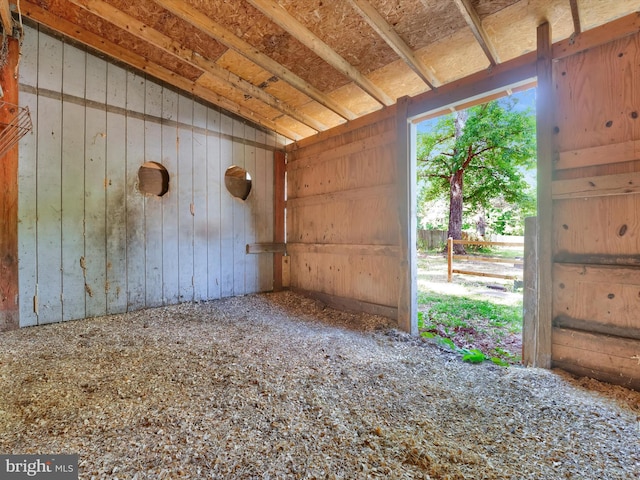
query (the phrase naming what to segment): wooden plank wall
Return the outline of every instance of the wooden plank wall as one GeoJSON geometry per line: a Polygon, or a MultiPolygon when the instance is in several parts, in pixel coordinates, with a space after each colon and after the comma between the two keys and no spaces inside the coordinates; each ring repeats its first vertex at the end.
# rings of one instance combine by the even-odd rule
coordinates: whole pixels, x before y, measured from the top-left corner
{"type": "Polygon", "coordinates": [[[395,108],[390,108],[291,146],[287,149],[287,182],[286,227],[287,252],[290,257],[290,287],[317,297],[328,303],[344,308],[378,313],[396,318],[398,300],[400,242],[398,222],[395,108]]]}
{"type": "Polygon", "coordinates": [[[553,174],[553,307],[552,364],[569,371],[640,389],[640,147],[640,68],[637,60],[640,55],[640,34],[637,33],[556,61],[553,68],[555,91],[558,155],[553,174]]]}
{"type": "Polygon", "coordinates": [[[273,263],[270,253],[246,258],[245,243],[273,242],[273,152],[284,147],[285,139],[274,133],[267,133],[213,108],[31,27],[26,27],[20,70],[20,104],[30,107],[35,131],[21,140],[18,179],[19,230],[18,234],[20,326],[27,326],[108,314],[187,301],[198,301],[273,289],[273,263]],[[143,195],[137,189],[137,170],[146,160],[162,163],[170,174],[169,192],[161,198],[143,195]],[[254,181],[252,192],[245,203],[232,198],[224,186],[224,171],[233,163],[247,168],[254,181]]]}

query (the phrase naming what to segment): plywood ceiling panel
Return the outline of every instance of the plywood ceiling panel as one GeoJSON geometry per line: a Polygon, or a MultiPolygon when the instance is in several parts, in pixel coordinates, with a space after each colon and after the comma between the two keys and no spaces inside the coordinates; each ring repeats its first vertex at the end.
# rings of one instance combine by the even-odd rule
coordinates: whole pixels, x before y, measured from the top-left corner
{"type": "MultiPolygon", "coordinates": [[[[439,87],[535,50],[536,29],[541,22],[549,20],[555,42],[569,38],[574,33],[576,12],[583,32],[625,15],[638,14],[640,0],[577,0],[573,16],[570,0],[135,0],[21,0],[22,10],[36,21],[59,32],[203,99],[216,104],[263,126],[295,139],[314,134],[392,104],[400,97],[427,93],[432,85],[439,87]]],[[[17,0],[10,0],[15,21],[17,17],[17,0]]]]}

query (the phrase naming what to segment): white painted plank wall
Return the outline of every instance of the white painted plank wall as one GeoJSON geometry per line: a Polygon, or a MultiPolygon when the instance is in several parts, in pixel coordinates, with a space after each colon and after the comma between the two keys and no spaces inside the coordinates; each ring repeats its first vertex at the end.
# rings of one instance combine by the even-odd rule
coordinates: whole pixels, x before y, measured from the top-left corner
{"type": "Polygon", "coordinates": [[[273,241],[273,149],[282,147],[282,137],[262,131],[217,109],[199,103],[188,97],[30,27],[26,28],[20,71],[21,103],[30,107],[35,130],[22,139],[20,146],[19,189],[20,325],[26,326],[114,313],[183,301],[206,300],[272,289],[272,255],[245,255],[245,243],[273,241]],[[169,192],[162,198],[142,195],[138,189],[138,169],[146,160],[162,163],[170,174],[169,192]],[[253,190],[246,203],[233,199],[224,186],[224,171],[233,164],[247,168],[253,180],[253,190]]]}
{"type": "MultiPolygon", "coordinates": [[[[126,151],[126,117],[120,113],[107,111],[107,130],[106,203],[107,215],[106,220],[107,314],[124,313],[127,309],[127,268],[126,193],[125,189],[126,183],[126,151]]],[[[122,68],[108,63],[107,68],[107,104],[122,109],[126,107],[126,91],[127,72],[122,68]]]]}

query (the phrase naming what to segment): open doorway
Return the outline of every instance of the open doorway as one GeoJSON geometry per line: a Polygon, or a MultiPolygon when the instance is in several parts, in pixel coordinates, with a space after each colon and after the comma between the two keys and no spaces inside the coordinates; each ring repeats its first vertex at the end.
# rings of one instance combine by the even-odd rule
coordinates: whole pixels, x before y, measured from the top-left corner
{"type": "Polygon", "coordinates": [[[459,354],[468,362],[492,361],[501,365],[521,363],[522,353],[524,233],[525,218],[536,215],[536,171],[535,90],[530,85],[517,91],[507,91],[503,96],[443,110],[424,116],[414,126],[416,173],[416,238],[418,330],[420,334],[459,354]]]}

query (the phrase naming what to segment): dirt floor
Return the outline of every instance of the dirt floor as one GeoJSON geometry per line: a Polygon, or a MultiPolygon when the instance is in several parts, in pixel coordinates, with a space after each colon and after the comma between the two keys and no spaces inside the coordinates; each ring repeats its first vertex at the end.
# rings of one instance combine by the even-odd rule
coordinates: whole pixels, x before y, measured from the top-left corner
{"type": "Polygon", "coordinates": [[[0,335],[0,451],[7,453],[79,453],[81,479],[327,478],[512,479],[631,479],[640,477],[640,393],[586,379],[574,379],[560,372],[485,364],[470,365],[431,344],[398,332],[386,318],[338,312],[316,302],[286,292],[161,308],[128,314],[24,329],[0,335]]]}

